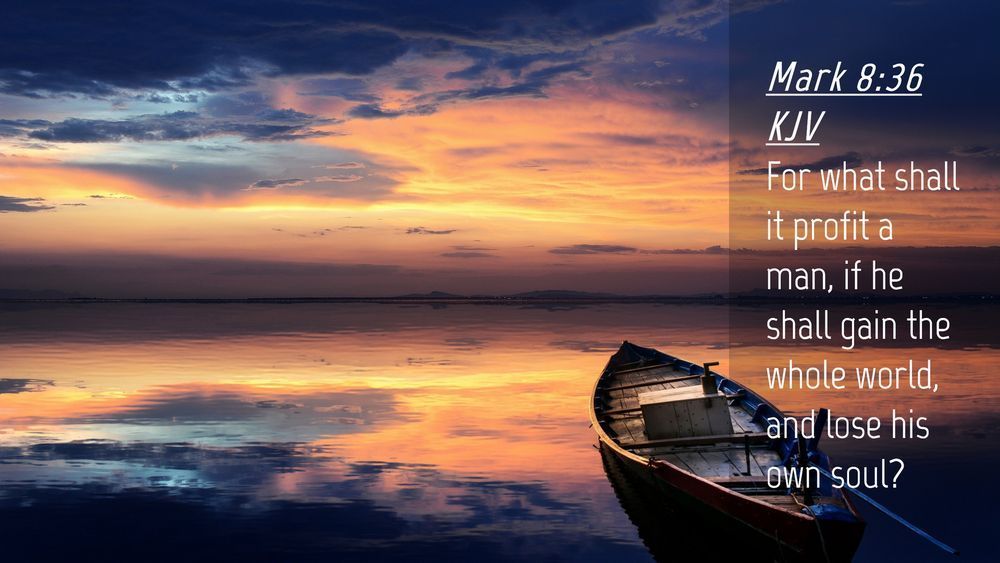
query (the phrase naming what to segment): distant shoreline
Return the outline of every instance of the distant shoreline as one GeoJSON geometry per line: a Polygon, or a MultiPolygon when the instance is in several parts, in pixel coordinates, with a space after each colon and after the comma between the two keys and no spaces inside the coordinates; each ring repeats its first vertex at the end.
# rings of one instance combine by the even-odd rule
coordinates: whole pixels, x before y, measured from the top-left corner
{"type": "Polygon", "coordinates": [[[305,297],[283,298],[41,298],[0,298],[0,304],[99,304],[120,303],[143,304],[378,304],[458,304],[521,305],[544,304],[683,304],[748,305],[781,303],[790,305],[819,303],[842,304],[936,302],[973,303],[993,303],[998,296],[990,295],[868,296],[846,296],[838,297],[827,295],[821,297],[740,295],[730,296],[717,295],[713,296],[606,296],[584,297],[519,297],[515,296],[431,297],[404,296],[394,297],[305,297]]]}

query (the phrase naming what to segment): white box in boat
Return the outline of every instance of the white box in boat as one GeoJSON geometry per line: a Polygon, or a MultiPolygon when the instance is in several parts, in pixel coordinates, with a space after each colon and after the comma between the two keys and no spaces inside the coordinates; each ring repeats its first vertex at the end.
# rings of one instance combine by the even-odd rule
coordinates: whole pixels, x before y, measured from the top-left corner
{"type": "Polygon", "coordinates": [[[666,439],[728,434],[733,434],[732,421],[724,393],[705,394],[701,385],[692,385],[683,387],[640,393],[638,397],[647,435],[651,439],[666,439]]]}

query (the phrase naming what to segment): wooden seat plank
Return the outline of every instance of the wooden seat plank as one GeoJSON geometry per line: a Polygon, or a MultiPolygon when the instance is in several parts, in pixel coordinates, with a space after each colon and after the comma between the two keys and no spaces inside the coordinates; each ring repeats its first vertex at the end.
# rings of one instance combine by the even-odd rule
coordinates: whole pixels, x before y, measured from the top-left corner
{"type": "Polygon", "coordinates": [[[675,438],[642,441],[636,442],[622,442],[621,446],[627,448],[641,448],[648,447],[697,445],[712,444],[722,442],[737,442],[742,443],[745,436],[749,436],[752,444],[756,444],[765,443],[770,440],[765,433],[752,433],[748,434],[730,434],[675,438]]]}

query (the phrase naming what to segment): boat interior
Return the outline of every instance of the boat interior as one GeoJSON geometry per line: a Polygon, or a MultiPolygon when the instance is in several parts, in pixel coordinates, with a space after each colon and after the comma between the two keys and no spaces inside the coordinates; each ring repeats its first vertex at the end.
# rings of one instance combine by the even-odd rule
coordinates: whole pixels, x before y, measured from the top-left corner
{"type": "MultiPolygon", "coordinates": [[[[649,460],[660,460],[734,491],[798,513],[807,503],[800,491],[791,489],[785,483],[774,487],[768,486],[767,475],[768,468],[785,466],[795,444],[794,440],[776,440],[767,438],[766,427],[768,417],[783,415],[760,397],[721,375],[712,373],[711,383],[725,399],[731,422],[731,432],[653,439],[647,433],[647,423],[640,401],[640,395],[651,396],[657,391],[673,389],[683,390],[667,394],[684,395],[687,388],[696,395],[702,386],[703,367],[675,358],[654,350],[634,346],[636,358],[620,357],[630,349],[623,347],[609,364],[597,387],[594,406],[596,417],[606,434],[626,451],[649,460]]],[[[843,504],[842,497],[827,488],[815,491],[815,495],[823,497],[823,504],[843,504]]]]}

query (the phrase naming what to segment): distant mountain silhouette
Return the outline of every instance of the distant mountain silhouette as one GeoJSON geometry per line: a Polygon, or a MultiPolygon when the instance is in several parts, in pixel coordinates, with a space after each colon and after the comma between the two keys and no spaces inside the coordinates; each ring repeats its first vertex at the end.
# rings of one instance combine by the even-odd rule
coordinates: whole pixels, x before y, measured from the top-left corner
{"type": "Polygon", "coordinates": [[[416,293],[401,295],[392,297],[398,299],[466,299],[470,297],[466,296],[439,291],[432,291],[427,293],[416,293]]]}
{"type": "Polygon", "coordinates": [[[598,299],[617,298],[624,297],[618,294],[567,290],[536,290],[514,294],[510,296],[514,298],[533,299],[598,299]]]}
{"type": "Polygon", "coordinates": [[[393,297],[393,299],[538,299],[543,300],[566,299],[612,299],[626,297],[618,294],[580,291],[572,290],[536,290],[512,294],[498,294],[488,295],[484,294],[462,295],[439,291],[433,291],[426,293],[407,294],[393,297]]]}
{"type": "Polygon", "coordinates": [[[145,298],[94,298],[75,293],[55,290],[9,289],[0,288],[0,301],[94,302],[193,303],[297,303],[320,302],[404,302],[408,301],[431,302],[543,303],[549,302],[702,302],[718,303],[730,301],[744,303],[771,302],[796,302],[901,301],[934,299],[952,301],[980,301],[997,299],[998,295],[973,293],[938,293],[922,295],[843,295],[820,293],[779,293],[757,290],[736,293],[729,295],[718,293],[706,293],[682,295],[657,294],[635,295],[569,290],[538,290],[509,294],[478,294],[466,295],[437,291],[390,296],[351,296],[247,297],[178,298],[149,297],[145,298]]]}

